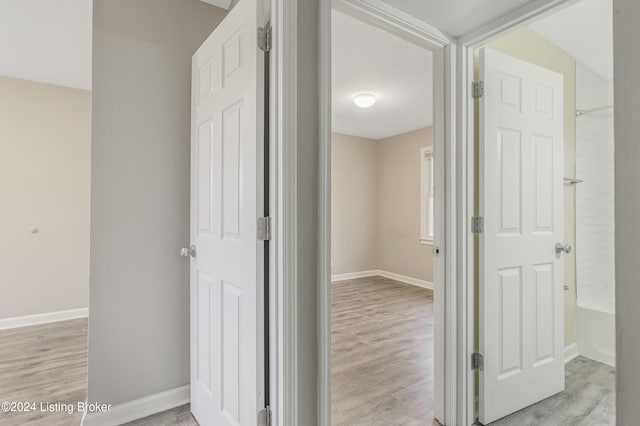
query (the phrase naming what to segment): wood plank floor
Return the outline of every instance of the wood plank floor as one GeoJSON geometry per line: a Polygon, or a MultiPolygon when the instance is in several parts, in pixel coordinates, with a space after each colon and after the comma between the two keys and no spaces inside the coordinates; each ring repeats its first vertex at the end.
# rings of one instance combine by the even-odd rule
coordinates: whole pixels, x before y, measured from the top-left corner
{"type": "Polygon", "coordinates": [[[87,383],[87,318],[41,325],[25,327],[0,331],[0,401],[34,402],[38,405],[35,412],[20,413],[10,412],[0,412],[0,425],[5,426],[30,425],[43,426],[72,426],[80,424],[83,415],[75,410],[71,415],[66,412],[44,412],[40,410],[40,402],[72,404],[77,407],[77,402],[85,402],[87,383]]]}
{"type": "Polygon", "coordinates": [[[188,404],[173,409],[135,421],[128,423],[123,426],[198,426],[198,422],[193,417],[190,412],[190,405],[188,404]]]}
{"type": "Polygon", "coordinates": [[[432,291],[380,277],[370,277],[339,282],[332,284],[332,426],[379,426],[423,425],[434,424],[433,415],[433,297],[432,291]]]}
{"type": "MultiPolygon", "coordinates": [[[[336,282],[332,287],[332,426],[384,425],[389,426],[438,424],[433,419],[433,292],[379,277],[336,282]]],[[[492,426],[602,426],[615,424],[615,372],[613,368],[579,356],[567,364],[566,373],[567,388],[564,392],[493,423],[492,426]]],[[[127,424],[129,426],[197,426],[197,422],[189,415],[189,405],[127,424]]]]}
{"type": "Polygon", "coordinates": [[[523,426],[528,425],[563,426],[596,426],[615,425],[615,368],[583,357],[578,357],[567,364],[565,370],[565,391],[490,424],[492,426],[523,426]]]}

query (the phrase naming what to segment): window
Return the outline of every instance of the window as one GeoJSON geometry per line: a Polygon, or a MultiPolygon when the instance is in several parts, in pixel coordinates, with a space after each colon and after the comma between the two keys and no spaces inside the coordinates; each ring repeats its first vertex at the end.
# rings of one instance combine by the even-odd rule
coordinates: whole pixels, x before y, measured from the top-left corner
{"type": "Polygon", "coordinates": [[[421,185],[420,204],[421,208],[420,233],[420,242],[424,244],[433,244],[434,228],[433,214],[434,208],[434,174],[433,151],[432,147],[421,148],[420,155],[421,153],[421,185]]]}

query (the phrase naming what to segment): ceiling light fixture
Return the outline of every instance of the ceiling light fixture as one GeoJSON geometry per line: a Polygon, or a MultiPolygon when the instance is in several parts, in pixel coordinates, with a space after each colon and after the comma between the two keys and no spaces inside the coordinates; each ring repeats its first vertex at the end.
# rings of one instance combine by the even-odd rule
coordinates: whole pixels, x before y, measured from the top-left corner
{"type": "Polygon", "coordinates": [[[376,103],[376,96],[372,93],[359,93],[353,96],[353,101],[355,105],[361,108],[368,108],[372,106],[376,103]]]}

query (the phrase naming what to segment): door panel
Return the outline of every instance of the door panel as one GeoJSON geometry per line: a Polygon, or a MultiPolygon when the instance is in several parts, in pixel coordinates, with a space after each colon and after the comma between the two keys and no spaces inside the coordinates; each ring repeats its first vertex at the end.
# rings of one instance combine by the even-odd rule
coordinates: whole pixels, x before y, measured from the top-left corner
{"type": "Polygon", "coordinates": [[[258,413],[264,406],[263,290],[264,276],[264,242],[258,241],[256,231],[257,219],[263,213],[264,111],[263,92],[264,84],[263,53],[257,48],[256,33],[259,23],[263,22],[258,1],[240,0],[193,56],[192,106],[191,244],[198,250],[191,263],[191,410],[201,426],[253,426],[257,424],[258,413]]]}
{"type": "Polygon", "coordinates": [[[564,326],[563,259],[555,251],[555,245],[563,239],[563,115],[563,84],[562,75],[484,48],[480,55],[480,72],[485,92],[480,101],[480,212],[484,220],[484,233],[480,234],[480,349],[485,364],[480,372],[480,421],[486,424],[564,390],[564,365],[563,352],[564,326]]]}

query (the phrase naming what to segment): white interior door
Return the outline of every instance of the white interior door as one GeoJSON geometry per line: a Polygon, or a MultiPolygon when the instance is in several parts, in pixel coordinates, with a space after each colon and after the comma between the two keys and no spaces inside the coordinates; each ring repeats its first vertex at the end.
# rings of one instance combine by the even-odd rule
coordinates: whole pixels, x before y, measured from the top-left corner
{"type": "Polygon", "coordinates": [[[257,28],[263,24],[257,0],[240,0],[193,56],[191,170],[191,244],[196,248],[196,256],[191,258],[190,280],[191,304],[191,411],[202,426],[256,426],[259,412],[264,406],[264,344],[263,299],[264,243],[257,238],[257,220],[263,213],[264,130],[263,117],[264,59],[256,40],[257,28]]]}
{"type": "Polygon", "coordinates": [[[480,100],[480,211],[484,221],[484,233],[480,233],[480,352],[483,357],[483,367],[480,371],[479,420],[486,424],[564,390],[564,325],[563,258],[556,250],[556,244],[563,241],[563,77],[557,73],[488,49],[483,49],[480,54],[480,77],[484,84],[484,94],[480,100]]]}

